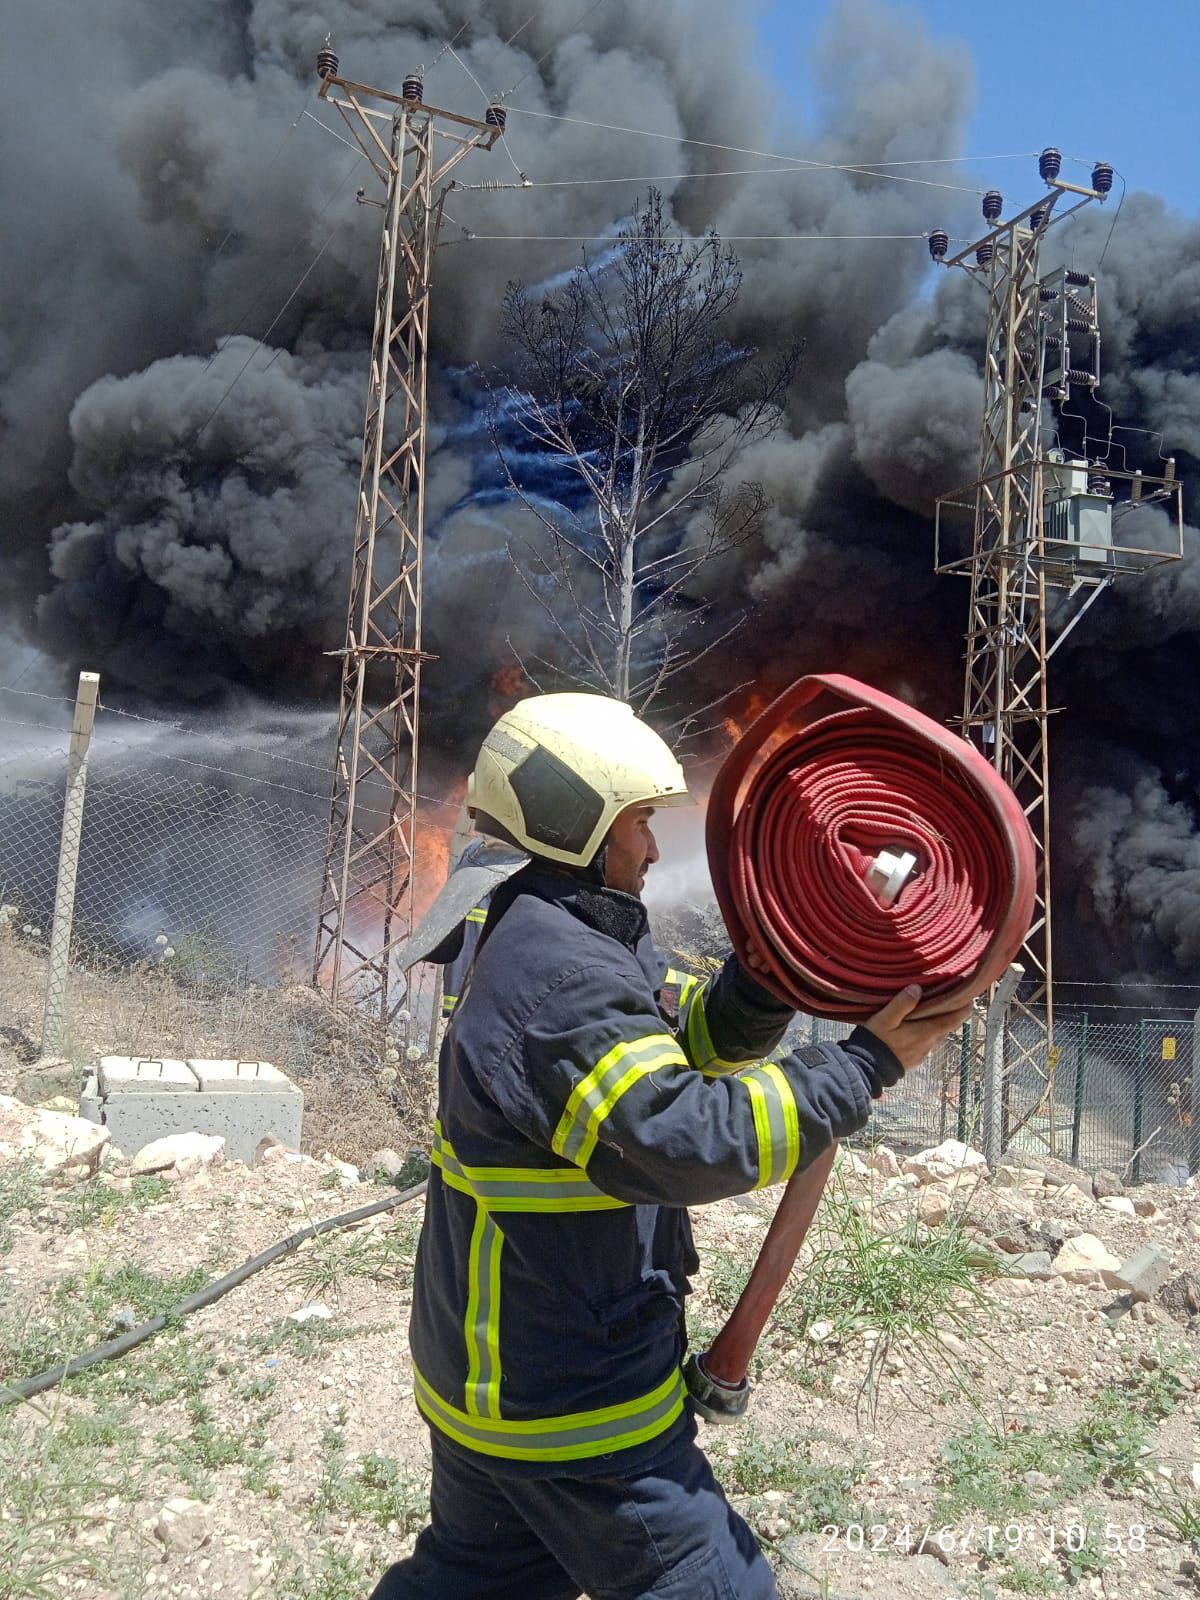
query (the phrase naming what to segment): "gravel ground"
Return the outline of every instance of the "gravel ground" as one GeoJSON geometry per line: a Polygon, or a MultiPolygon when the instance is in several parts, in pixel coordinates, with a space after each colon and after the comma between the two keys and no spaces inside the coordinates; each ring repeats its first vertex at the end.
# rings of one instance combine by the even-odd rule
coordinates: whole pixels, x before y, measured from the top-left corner
{"type": "MultiPolygon", "coordinates": [[[[828,1267],[798,1273],[760,1352],[749,1419],[708,1439],[721,1475],[777,1566],[784,1595],[872,1596],[872,1600],[1053,1593],[1077,1578],[1080,1591],[1123,1599],[1200,1594],[1184,1532],[1200,1533],[1200,1345],[1194,1328],[1153,1302],[1131,1308],[1109,1287],[1024,1279],[972,1281],[882,1345],[866,1325],[845,1333],[804,1315],[828,1267]],[[1088,1548],[1072,1566],[1068,1549],[1088,1527],[1088,1548]],[[1180,1507],[1182,1532],[1162,1509],[1180,1507]],[[1081,1429],[1093,1442],[1078,1461],[1081,1429]]],[[[428,1446],[412,1397],[405,1325],[420,1201],[305,1247],[125,1357],[1,1415],[0,1594],[81,1593],[104,1597],[289,1596],[349,1600],[411,1543],[424,1518],[428,1446]],[[36,1590],[27,1576],[49,1559],[61,1562],[36,1590]]],[[[118,1161],[87,1182],[33,1190],[7,1223],[0,1269],[0,1359],[8,1382],[91,1345],[196,1285],[189,1272],[217,1276],[310,1221],[338,1214],[383,1194],[332,1163],[278,1154],[254,1172],[230,1162],[187,1177],[136,1178],[118,1161]]],[[[1048,1222],[1099,1235],[1117,1258],[1155,1242],[1176,1273],[1197,1265],[1200,1201],[1195,1189],[1137,1191],[1158,1210],[1150,1217],[1119,1215],[1078,1191],[1024,1193],[987,1184],[955,1196],[950,1224],[917,1225],[914,1209],[927,1193],[847,1168],[824,1231],[858,1217],[870,1239],[904,1239],[881,1253],[930,1252],[948,1225],[979,1241],[1048,1222]]],[[[756,1252],[777,1194],[712,1205],[694,1217],[703,1263],[691,1320],[698,1340],[721,1323],[756,1252]]],[[[24,1166],[0,1159],[0,1187],[11,1192],[24,1166]]]]}

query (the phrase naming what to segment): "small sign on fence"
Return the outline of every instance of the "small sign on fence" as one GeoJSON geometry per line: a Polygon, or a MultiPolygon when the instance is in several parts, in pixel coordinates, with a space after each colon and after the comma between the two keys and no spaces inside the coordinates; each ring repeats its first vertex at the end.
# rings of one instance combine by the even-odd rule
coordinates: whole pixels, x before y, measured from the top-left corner
{"type": "Polygon", "coordinates": [[[1177,1040],[1172,1036],[1165,1036],[1161,1043],[1161,1059],[1165,1062],[1170,1062],[1176,1060],[1177,1040]]]}

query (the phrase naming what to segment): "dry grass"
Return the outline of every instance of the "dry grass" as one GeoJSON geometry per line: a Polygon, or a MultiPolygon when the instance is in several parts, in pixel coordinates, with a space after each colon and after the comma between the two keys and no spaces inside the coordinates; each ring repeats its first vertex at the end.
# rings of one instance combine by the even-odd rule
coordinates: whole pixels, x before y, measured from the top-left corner
{"type": "MultiPolygon", "coordinates": [[[[274,1063],[300,1086],[305,1094],[304,1148],[314,1154],[330,1150],[344,1159],[361,1163],[376,1149],[389,1146],[401,1152],[428,1145],[436,1077],[430,1059],[392,1061],[375,1025],[358,1011],[335,1009],[323,995],[302,983],[267,989],[230,974],[223,982],[193,978],[165,963],[118,964],[93,951],[77,952],[69,980],[64,1054],[84,1072],[103,1054],[260,1059],[274,1063]]],[[[10,1087],[15,1071],[37,1058],[46,978],[44,946],[0,929],[0,1091],[10,1087]]]]}

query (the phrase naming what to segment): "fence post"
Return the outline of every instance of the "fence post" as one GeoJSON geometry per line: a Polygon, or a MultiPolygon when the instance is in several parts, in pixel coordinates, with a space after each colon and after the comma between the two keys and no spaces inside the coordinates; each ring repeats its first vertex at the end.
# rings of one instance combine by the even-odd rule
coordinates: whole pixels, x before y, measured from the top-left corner
{"type": "Polygon", "coordinates": [[[65,992],[69,961],[79,849],[82,827],[87,763],[98,696],[99,674],[80,672],[69,751],[54,912],[49,949],[48,972],[42,1038],[42,1056],[57,1056],[62,1048],[65,992]]]}
{"type": "Polygon", "coordinates": [[[1081,1126],[1085,1100],[1084,1091],[1085,1068],[1088,1027],[1088,1015],[1085,1011],[1080,1018],[1076,1055],[1076,1072],[1073,1099],[1073,1117],[1070,1159],[1073,1165],[1078,1163],[1081,1139],[1081,1126]]]}
{"type": "Polygon", "coordinates": [[[1131,1180],[1135,1185],[1141,1181],[1141,1153],[1144,1113],[1145,1064],[1147,1029],[1147,1019],[1141,1019],[1138,1025],[1138,1042],[1134,1084],[1133,1137],[1133,1151],[1131,1180]]]}
{"type": "Polygon", "coordinates": [[[968,1020],[963,1024],[960,1047],[959,1072],[959,1100],[957,1124],[957,1137],[960,1142],[965,1142],[967,1127],[967,1105],[969,1090],[969,1078],[972,1022],[968,1020]]]}
{"type": "Polygon", "coordinates": [[[1005,1021],[1009,1003],[1024,974],[1023,966],[1013,963],[996,985],[986,1013],[982,1118],[983,1152],[989,1164],[994,1166],[1003,1150],[1003,1094],[1005,1021]]]}
{"type": "Polygon", "coordinates": [[[1191,1063],[1190,1121],[1188,1147],[1189,1174],[1194,1176],[1200,1172],[1200,1010],[1196,1011],[1193,1021],[1191,1063]]]}

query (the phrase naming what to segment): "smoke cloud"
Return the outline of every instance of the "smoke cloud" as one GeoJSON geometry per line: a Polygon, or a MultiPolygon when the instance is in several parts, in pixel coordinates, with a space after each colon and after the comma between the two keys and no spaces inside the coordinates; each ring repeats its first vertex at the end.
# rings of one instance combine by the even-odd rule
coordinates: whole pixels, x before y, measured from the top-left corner
{"type": "MultiPolygon", "coordinates": [[[[425,63],[428,100],[478,115],[487,96],[512,89],[506,142],[457,170],[463,185],[529,176],[535,187],[454,192],[436,276],[427,568],[427,744],[432,756],[469,747],[490,716],[488,686],[500,666],[556,648],[546,616],[506,553],[529,529],[503,490],[488,439],[478,369],[502,361],[496,310],[506,281],[550,282],[578,261],[578,246],[550,236],[611,233],[653,177],[682,227],[737,236],[745,279],[733,335],[769,349],[781,332],[807,342],[782,429],[747,451],[741,468],[773,502],[759,536],[709,575],[720,627],[749,604],[753,622],[696,671],[697,701],[753,676],[774,684],[814,668],[856,672],[950,717],[959,703],[967,586],[932,576],[933,500],[976,474],[983,297],[962,273],[932,276],[922,240],[876,237],[978,230],[978,195],[893,179],[900,175],[984,189],[995,180],[953,166],[893,168],[894,176],[796,167],[711,146],[775,151],[844,168],[957,156],[972,103],[972,65],[960,49],[929,41],[911,12],[872,0],[833,5],[809,106],[782,108],[751,66],[751,9],[699,0],[603,0],[580,20],[578,0],[299,5],[293,0],[97,0],[84,29],[66,0],[17,0],[17,36],[30,60],[53,57],[62,94],[18,73],[0,106],[0,194],[21,238],[0,260],[0,520],[7,558],[0,580],[1,660],[36,646],[64,668],[99,667],[109,688],[154,705],[252,692],[292,703],[332,702],[336,667],[320,653],[341,643],[378,244],[378,211],[353,201],[375,178],[341,141],[341,122],[315,99],[314,52],[331,30],[347,74],[387,86],[425,63]],[[599,129],[595,123],[639,127],[657,138],[599,129]]],[[[1200,583],[1191,526],[1187,559],[1108,592],[1055,658],[1054,700],[1070,709],[1054,753],[1059,870],[1090,886],[1078,909],[1078,961],[1169,978],[1195,963],[1200,886],[1196,863],[1200,730],[1200,583]]],[[[1161,454],[1176,454],[1194,523],[1200,436],[1200,225],[1137,193],[1058,230],[1069,262],[1100,274],[1104,400],[1128,431],[1110,435],[1099,407],[1077,423],[1091,454],[1152,471],[1161,454]]]]}

